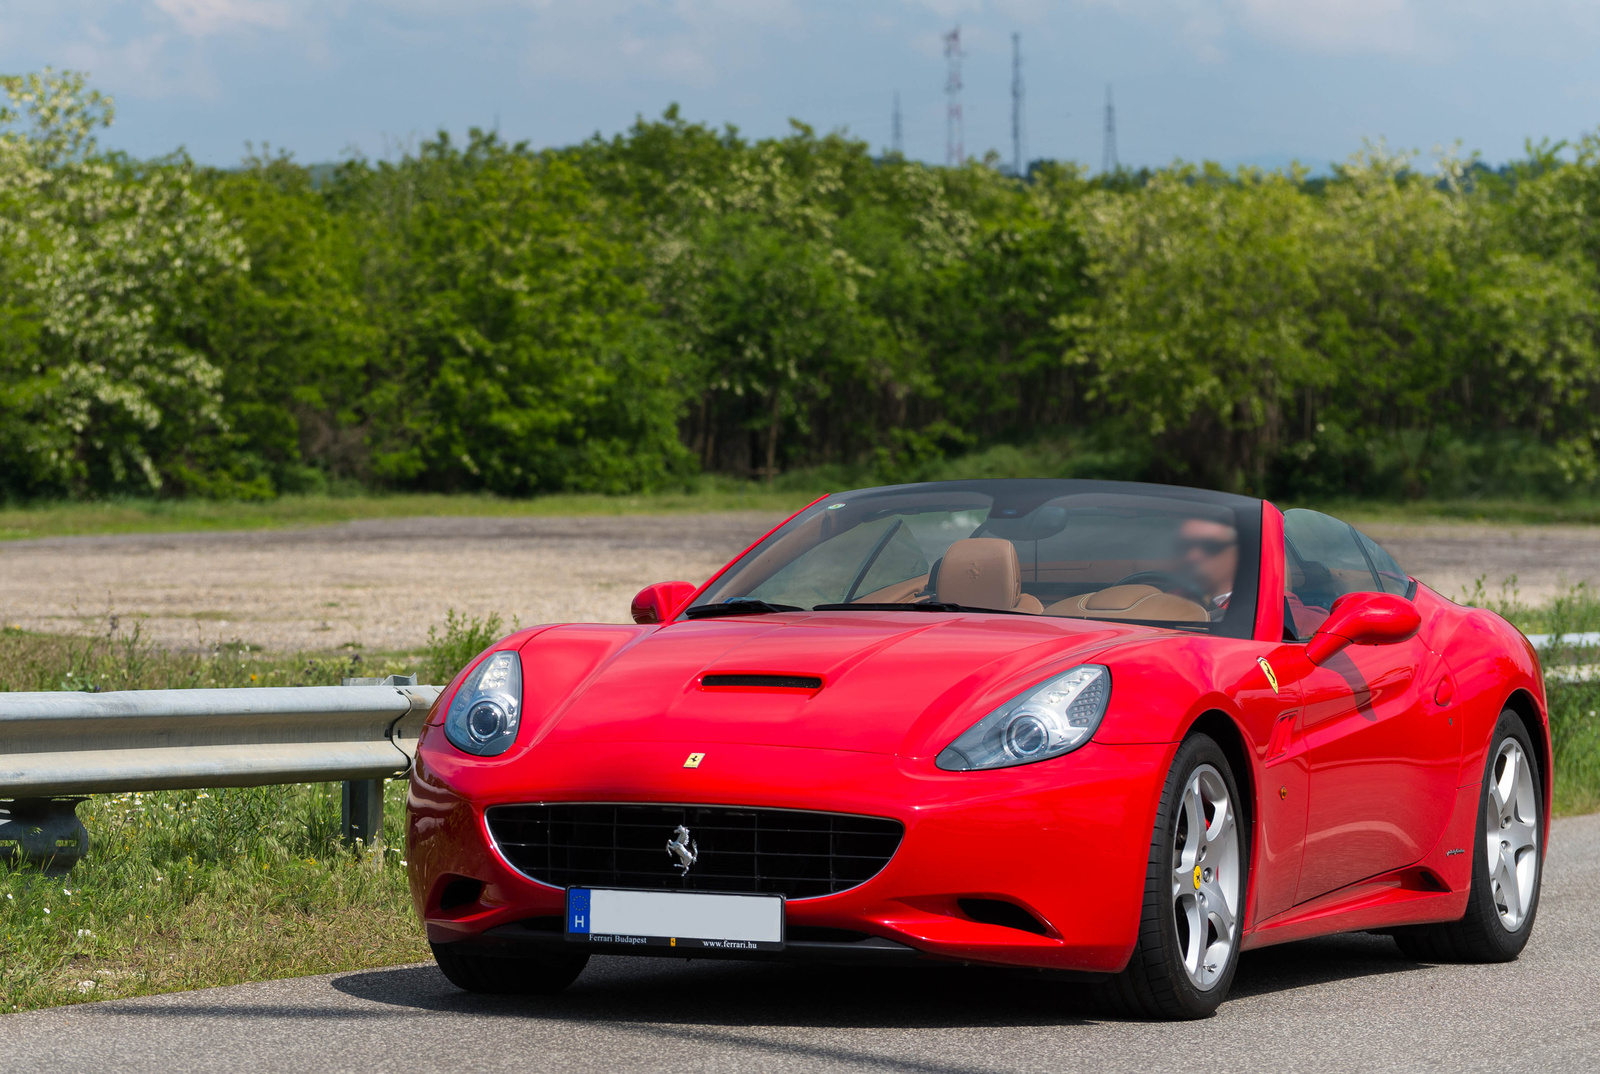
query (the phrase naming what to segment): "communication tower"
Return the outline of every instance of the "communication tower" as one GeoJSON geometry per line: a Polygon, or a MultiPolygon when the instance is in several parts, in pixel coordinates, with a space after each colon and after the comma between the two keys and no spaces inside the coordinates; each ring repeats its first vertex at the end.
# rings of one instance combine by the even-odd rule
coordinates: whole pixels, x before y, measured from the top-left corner
{"type": "Polygon", "coordinates": [[[961,97],[962,85],[961,62],[962,55],[959,26],[944,35],[945,53],[947,61],[947,165],[960,167],[964,163],[963,120],[961,97]]]}
{"type": "Polygon", "coordinates": [[[1115,112],[1111,85],[1108,81],[1106,93],[1102,171],[1106,174],[1114,173],[1119,169],[1115,112]]]}
{"type": "Polygon", "coordinates": [[[1020,33],[1013,33],[1012,125],[1013,157],[1013,173],[1020,178],[1025,176],[1026,160],[1024,141],[1024,85],[1022,75],[1022,61],[1020,49],[1020,33]]]}
{"type": "Polygon", "coordinates": [[[891,146],[894,153],[903,156],[904,151],[903,146],[902,117],[899,92],[894,93],[894,101],[892,117],[892,127],[891,146]]]}

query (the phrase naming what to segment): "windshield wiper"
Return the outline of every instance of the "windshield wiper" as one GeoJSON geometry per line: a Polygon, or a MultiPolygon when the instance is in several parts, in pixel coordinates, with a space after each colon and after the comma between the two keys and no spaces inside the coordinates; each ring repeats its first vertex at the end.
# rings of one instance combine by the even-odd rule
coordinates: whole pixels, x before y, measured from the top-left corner
{"type": "Polygon", "coordinates": [[[799,611],[806,610],[798,606],[772,603],[754,598],[734,598],[724,603],[695,606],[684,611],[685,618],[694,619],[726,616],[799,611]]]}
{"type": "Polygon", "coordinates": [[[849,603],[821,604],[813,606],[812,611],[849,611],[853,610],[874,611],[915,611],[1020,614],[1029,614],[1020,611],[1003,609],[978,607],[945,602],[903,603],[872,603],[849,603]]]}

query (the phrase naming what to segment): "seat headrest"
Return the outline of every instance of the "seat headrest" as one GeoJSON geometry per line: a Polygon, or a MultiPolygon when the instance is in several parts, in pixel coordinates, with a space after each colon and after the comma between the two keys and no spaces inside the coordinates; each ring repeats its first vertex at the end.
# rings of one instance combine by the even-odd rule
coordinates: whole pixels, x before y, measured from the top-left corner
{"type": "Polygon", "coordinates": [[[954,542],[947,551],[939,568],[936,589],[936,600],[973,607],[1015,610],[1021,597],[1019,560],[1014,545],[1008,540],[996,538],[969,538],[954,542]]]}

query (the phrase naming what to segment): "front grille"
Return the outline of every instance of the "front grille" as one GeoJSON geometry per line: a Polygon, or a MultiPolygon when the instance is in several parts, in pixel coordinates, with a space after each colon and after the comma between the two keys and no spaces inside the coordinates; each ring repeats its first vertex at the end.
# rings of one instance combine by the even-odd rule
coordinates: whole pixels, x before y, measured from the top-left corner
{"type": "Polygon", "coordinates": [[[495,806],[485,812],[489,830],[502,853],[513,866],[533,879],[556,886],[601,886],[730,892],[778,893],[796,899],[833,894],[861,884],[879,872],[895,853],[905,829],[895,820],[839,814],[771,809],[643,804],[562,804],[495,806]],[[679,871],[667,846],[679,825],[688,829],[699,856],[686,875],[679,871]]]}

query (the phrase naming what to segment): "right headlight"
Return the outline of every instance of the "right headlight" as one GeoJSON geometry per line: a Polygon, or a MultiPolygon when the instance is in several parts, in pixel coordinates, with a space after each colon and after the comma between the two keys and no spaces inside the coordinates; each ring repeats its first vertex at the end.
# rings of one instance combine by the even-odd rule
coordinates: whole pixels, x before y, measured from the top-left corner
{"type": "Polygon", "coordinates": [[[519,658],[514,651],[499,651],[488,657],[465,678],[451,703],[444,722],[446,737],[456,748],[478,756],[493,756],[505,752],[514,741],[519,726],[522,678],[519,658]]]}
{"type": "Polygon", "coordinates": [[[1009,767],[1058,757],[1079,747],[1092,738],[1107,708],[1111,686],[1109,669],[1101,665],[1080,665],[1049,679],[994,710],[949,744],[936,758],[937,767],[954,772],[1009,767]]]}

